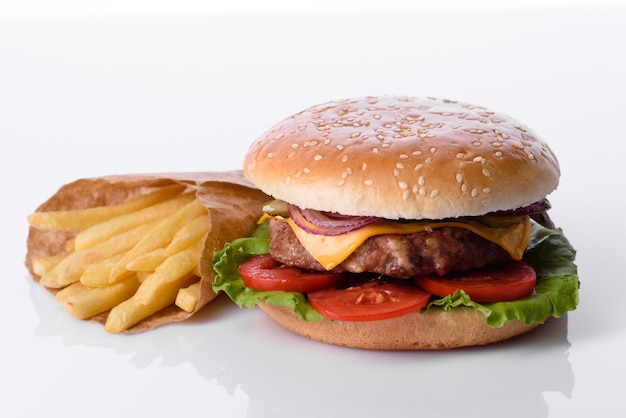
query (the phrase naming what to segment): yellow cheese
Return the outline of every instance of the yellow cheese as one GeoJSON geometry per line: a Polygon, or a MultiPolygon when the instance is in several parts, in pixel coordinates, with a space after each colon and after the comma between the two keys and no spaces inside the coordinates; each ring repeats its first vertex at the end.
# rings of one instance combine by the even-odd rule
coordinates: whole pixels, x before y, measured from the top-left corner
{"type": "Polygon", "coordinates": [[[407,223],[392,222],[383,220],[348,233],[335,236],[327,236],[308,233],[296,225],[290,218],[286,219],[305,249],[324,267],[329,270],[340,264],[357,248],[370,237],[385,234],[410,234],[447,226],[464,228],[500,246],[510,254],[513,259],[520,260],[530,240],[530,221],[527,215],[514,222],[508,222],[499,227],[488,226],[483,223],[467,219],[456,221],[419,221],[407,223]]]}

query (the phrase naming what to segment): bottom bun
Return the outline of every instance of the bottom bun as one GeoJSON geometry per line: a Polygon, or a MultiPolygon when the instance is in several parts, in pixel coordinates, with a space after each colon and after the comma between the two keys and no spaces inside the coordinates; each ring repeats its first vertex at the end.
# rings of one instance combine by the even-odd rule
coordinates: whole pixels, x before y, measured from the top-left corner
{"type": "Polygon", "coordinates": [[[274,321],[285,328],[295,333],[321,342],[343,346],[358,348],[385,350],[438,350],[483,345],[509,339],[538,327],[540,323],[525,325],[521,320],[513,320],[498,328],[492,328],[486,324],[484,315],[475,309],[467,307],[457,307],[447,313],[441,309],[430,310],[423,314],[415,313],[384,320],[368,322],[355,322],[328,320],[313,322],[302,321],[296,316],[291,308],[270,305],[263,302],[258,305],[261,310],[274,321]]]}

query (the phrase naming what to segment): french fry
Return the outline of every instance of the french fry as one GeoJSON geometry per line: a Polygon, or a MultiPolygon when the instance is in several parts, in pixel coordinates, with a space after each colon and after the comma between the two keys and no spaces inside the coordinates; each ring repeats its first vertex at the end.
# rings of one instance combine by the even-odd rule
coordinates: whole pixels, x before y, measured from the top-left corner
{"type": "Polygon", "coordinates": [[[35,212],[27,217],[29,224],[33,227],[41,230],[64,231],[78,231],[112,218],[137,211],[182,193],[186,186],[175,184],[162,187],[152,192],[115,205],[73,210],[61,211],[35,212]]]}
{"type": "Polygon", "coordinates": [[[186,248],[203,236],[210,232],[211,222],[209,213],[203,214],[197,217],[180,229],[172,239],[165,251],[165,254],[169,256],[177,253],[186,248]]]}
{"type": "Polygon", "coordinates": [[[186,223],[200,215],[207,213],[206,209],[197,198],[162,221],[129,251],[123,257],[113,269],[110,276],[109,281],[114,282],[127,270],[126,265],[136,258],[147,253],[159,248],[166,247],[175,235],[186,223]]]}
{"type": "Polygon", "coordinates": [[[153,271],[161,264],[166,260],[167,256],[164,248],[158,248],[153,250],[134,259],[126,265],[126,269],[130,271],[153,271]]]}
{"type": "Polygon", "coordinates": [[[49,271],[41,277],[40,282],[43,285],[50,288],[60,288],[66,286],[79,280],[81,276],[89,264],[103,260],[114,255],[122,253],[129,250],[138,242],[150,231],[155,227],[158,221],[154,221],[147,224],[137,227],[125,232],[84,251],[70,253],[61,261],[49,271]]]}
{"type": "Polygon", "coordinates": [[[190,313],[194,311],[196,307],[199,298],[200,292],[200,282],[197,282],[187,287],[179,289],[175,302],[176,306],[190,313]]]}
{"type": "Polygon", "coordinates": [[[158,296],[157,295],[164,283],[174,282],[191,273],[195,269],[202,254],[204,239],[201,238],[191,246],[184,250],[166,259],[160,266],[156,268],[155,272],[145,279],[137,291],[135,297],[140,302],[146,304],[158,296]]]}
{"type": "Polygon", "coordinates": [[[144,304],[138,301],[135,295],[114,307],[110,311],[104,326],[105,330],[112,333],[120,333],[125,331],[134,325],[164,308],[173,304],[180,288],[188,286],[199,279],[192,275],[187,275],[171,282],[162,282],[155,297],[148,304],[144,304]]]}
{"type": "Polygon", "coordinates": [[[123,254],[117,254],[109,258],[91,264],[86,267],[79,280],[82,284],[93,287],[103,287],[109,285],[108,278],[111,270],[121,258],[123,254]]]}
{"type": "Polygon", "coordinates": [[[61,253],[37,258],[33,260],[33,269],[34,273],[41,277],[45,274],[55,266],[69,254],[66,253],[61,253]]]}
{"type": "Polygon", "coordinates": [[[106,311],[118,305],[131,297],[139,286],[139,282],[136,277],[129,277],[112,285],[104,287],[95,287],[87,286],[78,281],[58,292],[55,297],[61,304],[65,310],[73,316],[79,319],[86,319],[106,311]]]}
{"type": "Polygon", "coordinates": [[[74,240],[75,251],[81,251],[91,247],[111,237],[138,226],[157,219],[163,219],[172,214],[195,198],[192,193],[187,193],[145,208],[138,211],[119,216],[94,225],[84,230],[77,234],[74,240]]]}

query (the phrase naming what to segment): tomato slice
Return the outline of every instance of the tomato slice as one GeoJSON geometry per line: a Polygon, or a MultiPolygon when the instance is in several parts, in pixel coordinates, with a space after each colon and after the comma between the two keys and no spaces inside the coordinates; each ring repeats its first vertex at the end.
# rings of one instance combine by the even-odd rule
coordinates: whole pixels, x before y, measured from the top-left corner
{"type": "Polygon", "coordinates": [[[263,254],[252,258],[240,265],[238,269],[239,273],[247,287],[258,290],[265,291],[277,291],[308,292],[336,285],[342,277],[342,273],[328,272],[319,272],[311,271],[295,267],[284,266],[279,262],[275,260],[268,254],[263,254]]]}
{"type": "Polygon", "coordinates": [[[373,321],[393,318],[415,312],[426,306],[430,298],[430,294],[416,286],[409,279],[405,282],[395,281],[386,281],[382,279],[373,279],[364,283],[346,288],[330,288],[308,293],[309,303],[322,315],[328,318],[345,321],[373,321]]]}
{"type": "Polygon", "coordinates": [[[523,261],[512,261],[503,265],[493,266],[481,269],[477,269],[465,272],[460,272],[444,276],[422,276],[414,279],[418,286],[438,296],[443,297],[453,294],[458,289],[463,289],[474,302],[496,302],[517,300],[532,294],[536,283],[536,273],[532,267],[523,261]]]}

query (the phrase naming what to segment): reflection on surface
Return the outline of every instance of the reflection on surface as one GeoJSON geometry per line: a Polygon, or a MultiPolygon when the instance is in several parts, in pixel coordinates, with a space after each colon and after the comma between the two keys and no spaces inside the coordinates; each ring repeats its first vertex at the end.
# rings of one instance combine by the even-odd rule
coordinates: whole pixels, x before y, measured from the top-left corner
{"type": "Polygon", "coordinates": [[[41,320],[35,331],[37,337],[60,336],[65,346],[83,345],[88,347],[109,348],[115,352],[132,355],[131,362],[137,369],[158,363],[160,367],[173,367],[190,362],[202,377],[215,381],[230,394],[249,398],[247,417],[314,417],[383,416],[392,412],[394,417],[449,416],[462,412],[464,416],[548,417],[548,409],[543,392],[558,392],[571,399],[575,378],[568,358],[567,317],[550,321],[535,331],[507,342],[485,347],[429,352],[391,352],[350,349],[315,342],[290,333],[272,323],[258,310],[239,310],[224,298],[219,298],[189,322],[165,327],[139,335],[128,336],[107,334],[99,325],[72,320],[41,287],[33,284],[30,292],[41,320]]]}

